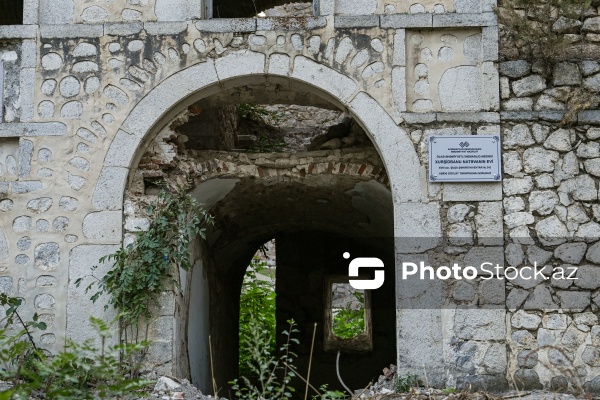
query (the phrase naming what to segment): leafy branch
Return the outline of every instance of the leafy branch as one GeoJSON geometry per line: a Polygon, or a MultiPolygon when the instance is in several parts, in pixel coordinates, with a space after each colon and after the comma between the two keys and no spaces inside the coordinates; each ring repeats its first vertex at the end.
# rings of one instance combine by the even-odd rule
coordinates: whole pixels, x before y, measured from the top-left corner
{"type": "MultiPolygon", "coordinates": [[[[158,297],[164,290],[166,280],[170,280],[181,291],[180,284],[176,277],[179,269],[188,270],[192,267],[188,248],[192,240],[197,236],[205,239],[205,225],[213,223],[213,219],[201,205],[187,193],[182,186],[171,192],[165,189],[158,194],[155,202],[147,207],[146,212],[150,222],[148,230],[136,233],[136,239],[134,243],[100,259],[100,262],[112,262],[115,266],[101,278],[97,278],[86,287],[86,292],[97,286],[97,290],[91,298],[94,302],[105,293],[110,297],[105,308],[112,306],[118,310],[122,330],[127,334],[127,327],[137,327],[141,320],[151,318],[151,307],[157,304],[158,297]]],[[[81,278],[75,282],[79,286],[82,282],[81,278]]],[[[138,335],[136,329],[135,341],[138,335]]]]}

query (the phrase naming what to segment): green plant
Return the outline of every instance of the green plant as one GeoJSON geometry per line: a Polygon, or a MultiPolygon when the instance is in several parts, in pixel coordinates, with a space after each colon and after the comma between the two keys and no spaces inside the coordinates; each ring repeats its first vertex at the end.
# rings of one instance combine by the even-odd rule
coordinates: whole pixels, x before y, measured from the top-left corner
{"type": "Polygon", "coordinates": [[[399,375],[394,384],[394,389],[396,393],[402,393],[410,391],[411,387],[420,386],[421,382],[420,378],[416,375],[410,373],[406,375],[400,376],[399,375]]]}
{"type": "Polygon", "coordinates": [[[265,329],[258,319],[251,316],[249,323],[249,335],[240,338],[241,345],[251,349],[249,368],[254,379],[244,376],[231,382],[232,388],[237,399],[244,400],[269,399],[290,399],[295,389],[289,384],[295,375],[289,366],[293,364],[297,356],[291,349],[291,343],[299,344],[298,340],[291,335],[298,332],[295,328],[294,320],[289,320],[289,329],[282,332],[287,338],[285,343],[279,350],[281,355],[277,358],[271,350],[273,339],[269,330],[265,329]]]}
{"type": "Polygon", "coordinates": [[[265,120],[274,114],[267,110],[264,106],[255,104],[247,103],[238,104],[237,113],[240,118],[246,118],[254,121],[261,122],[265,122],[265,120]]]}
{"type": "Polygon", "coordinates": [[[0,293],[0,304],[6,308],[5,328],[10,327],[17,332],[11,334],[9,329],[0,329],[0,380],[11,381],[12,387],[0,392],[0,399],[11,400],[25,400],[34,395],[38,398],[69,400],[92,400],[108,398],[122,398],[148,385],[150,381],[132,378],[131,370],[136,366],[122,366],[119,359],[120,354],[127,354],[137,352],[148,344],[107,346],[107,339],[113,335],[108,324],[99,319],[91,318],[91,325],[100,337],[100,348],[96,347],[91,339],[79,344],[69,341],[64,350],[54,355],[50,355],[45,351],[38,348],[33,340],[32,333],[35,329],[46,330],[46,323],[40,322],[36,314],[31,321],[25,322],[17,312],[22,300],[0,293]]]}
{"type": "MultiPolygon", "coordinates": [[[[242,285],[240,300],[240,313],[239,324],[240,338],[250,337],[254,328],[253,324],[258,324],[264,330],[268,332],[271,340],[268,350],[272,355],[275,350],[276,320],[275,312],[276,310],[276,301],[275,284],[274,279],[264,279],[259,276],[268,276],[270,271],[268,269],[265,262],[255,256],[247,270],[242,285]]],[[[241,340],[240,345],[239,360],[240,374],[247,376],[252,374],[251,366],[252,358],[252,343],[241,340]]]]}
{"type": "MultiPolygon", "coordinates": [[[[188,247],[192,239],[197,236],[205,238],[205,224],[213,222],[212,217],[187,192],[184,187],[179,187],[171,192],[165,189],[158,194],[155,202],[146,208],[150,224],[149,229],[136,233],[135,243],[103,258],[99,262],[114,262],[113,268],[102,277],[97,279],[87,287],[86,292],[96,285],[98,289],[91,298],[94,302],[103,294],[109,294],[109,301],[106,307],[111,305],[119,311],[120,324],[122,331],[121,337],[126,341],[139,339],[137,326],[140,321],[151,317],[151,307],[156,304],[157,297],[165,289],[165,282],[168,278],[180,289],[177,277],[179,268],[189,270],[191,266],[188,247]],[[128,327],[132,327],[131,334],[128,338],[128,327]]],[[[75,284],[80,285],[83,279],[78,279],[75,284]]]]}
{"type": "Polygon", "coordinates": [[[353,307],[352,302],[348,302],[345,307],[334,311],[333,315],[332,328],[333,333],[338,337],[344,339],[351,339],[365,332],[364,305],[364,294],[360,292],[352,292],[358,302],[361,305],[358,309],[353,307]]]}
{"type": "Polygon", "coordinates": [[[37,313],[33,314],[32,321],[24,321],[18,310],[22,303],[22,299],[9,296],[4,293],[0,293],[0,305],[5,308],[5,316],[2,320],[3,328],[0,332],[0,363],[4,366],[0,370],[0,380],[8,380],[12,381],[13,386],[18,385],[24,370],[34,362],[40,359],[41,355],[32,336],[32,332],[36,329],[43,330],[47,328],[46,323],[39,321],[39,317],[37,313]],[[17,331],[11,334],[10,331],[17,331]]]}
{"type": "Polygon", "coordinates": [[[323,384],[325,385],[321,385],[319,389],[320,389],[321,393],[320,395],[314,395],[311,400],[331,400],[346,399],[349,397],[343,392],[339,391],[335,390],[335,391],[328,390],[328,384],[323,384]]]}
{"type": "Polygon", "coordinates": [[[249,152],[254,153],[279,152],[283,151],[287,144],[285,142],[282,138],[278,137],[270,137],[267,135],[259,135],[253,147],[249,149],[249,152]]]}
{"type": "Polygon", "coordinates": [[[554,62],[564,57],[568,46],[571,42],[563,33],[578,31],[581,24],[578,20],[582,19],[584,13],[590,6],[591,0],[501,0],[497,10],[501,32],[501,38],[508,43],[504,47],[520,49],[522,56],[542,61],[548,73],[554,62]]]}
{"type": "Polygon", "coordinates": [[[456,393],[456,389],[453,387],[448,387],[444,389],[443,388],[442,392],[447,395],[451,394],[456,393]]]}

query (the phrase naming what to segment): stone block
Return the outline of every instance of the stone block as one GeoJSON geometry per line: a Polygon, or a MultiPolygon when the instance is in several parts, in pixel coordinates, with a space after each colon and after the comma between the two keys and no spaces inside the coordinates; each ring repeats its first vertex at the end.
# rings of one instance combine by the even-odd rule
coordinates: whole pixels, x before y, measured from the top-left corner
{"type": "Polygon", "coordinates": [[[92,197],[92,204],[95,209],[102,210],[118,210],[122,209],[125,186],[129,170],[127,167],[104,167],[101,172],[95,187],[92,197]]]}
{"type": "Polygon", "coordinates": [[[600,266],[590,265],[585,265],[583,266],[579,266],[577,272],[577,280],[574,281],[575,286],[587,290],[596,290],[600,288],[600,266]]]}
{"type": "Polygon", "coordinates": [[[397,111],[402,112],[406,111],[406,67],[394,67],[392,70],[392,95],[396,112],[397,111]]]}
{"type": "Polygon", "coordinates": [[[499,32],[497,26],[483,26],[482,29],[483,60],[484,61],[497,61],[499,56],[499,47],[498,42],[499,32]]]}
{"type": "MultiPolygon", "coordinates": [[[[563,118],[565,113],[561,111],[540,111],[538,115],[540,120],[548,121],[553,122],[560,122],[563,118]]],[[[541,103],[538,99],[538,104],[537,102],[536,106],[541,103]]],[[[540,98],[541,99],[542,95],[540,98]]]]}
{"type": "Polygon", "coordinates": [[[355,15],[351,16],[336,16],[334,19],[334,27],[339,29],[344,28],[370,28],[379,26],[379,16],[375,15],[355,15]]]}
{"type": "Polygon", "coordinates": [[[39,11],[39,21],[40,25],[50,25],[73,24],[74,16],[74,0],[40,0],[39,11]]]}
{"type": "Polygon", "coordinates": [[[21,138],[20,140],[18,152],[18,173],[19,177],[26,177],[30,175],[31,169],[31,162],[33,154],[33,148],[34,150],[33,142],[29,140],[21,138]]]}
{"type": "Polygon", "coordinates": [[[504,221],[508,229],[512,229],[521,226],[532,224],[535,222],[535,218],[531,213],[527,212],[514,212],[504,216],[504,221]]]}
{"type": "MultiPolygon", "coordinates": [[[[475,221],[477,230],[478,244],[484,246],[497,246],[503,244],[503,220],[502,203],[498,201],[496,202],[480,202],[478,205],[478,211],[475,217],[475,221]]],[[[502,186],[497,183],[497,187],[499,188],[502,186]]]]}
{"type": "Polygon", "coordinates": [[[494,12],[485,12],[483,13],[456,13],[434,14],[433,17],[433,27],[460,27],[487,26],[493,26],[497,25],[497,18],[494,12]]]}
{"type": "Polygon", "coordinates": [[[377,0],[335,0],[335,14],[340,15],[365,15],[374,14],[377,9],[377,0]]]}
{"type": "Polygon", "coordinates": [[[408,113],[402,113],[401,116],[407,123],[412,124],[425,124],[433,122],[437,120],[437,113],[408,113]]]}
{"type": "Polygon", "coordinates": [[[335,11],[335,0],[314,0],[313,2],[315,14],[316,15],[320,16],[333,15],[335,11]]]}
{"type": "Polygon", "coordinates": [[[591,299],[590,292],[578,291],[557,291],[556,293],[560,301],[560,307],[565,311],[570,311],[581,312],[591,305],[591,299]]]}
{"type": "Polygon", "coordinates": [[[600,110],[585,110],[587,111],[582,111],[578,113],[578,123],[583,124],[600,125],[600,110]]]}
{"type": "Polygon", "coordinates": [[[265,63],[266,59],[264,54],[250,51],[248,49],[236,52],[230,52],[227,56],[218,59],[215,63],[217,74],[220,80],[242,75],[255,74],[263,74],[265,71],[265,63]]]}
{"type": "Polygon", "coordinates": [[[579,67],[576,63],[560,62],[555,65],[553,73],[553,86],[572,85],[577,85],[581,84],[582,79],[579,67]]]}
{"type": "Polygon", "coordinates": [[[565,225],[556,216],[552,216],[538,222],[535,226],[536,232],[541,243],[547,246],[555,246],[567,242],[568,231],[565,225]]]}
{"type": "Polygon", "coordinates": [[[119,130],[115,136],[107,153],[103,164],[108,167],[122,167],[129,168],[134,156],[135,152],[139,145],[141,140],[139,137],[121,130],[119,130]]]}
{"type": "Polygon", "coordinates": [[[454,321],[454,329],[456,336],[462,339],[475,340],[505,340],[505,319],[506,311],[503,309],[457,309],[454,321]]]}
{"type": "Polygon", "coordinates": [[[166,79],[162,82],[141,100],[136,105],[122,125],[122,129],[127,132],[143,137],[155,124],[159,119],[165,117],[172,109],[175,104],[179,103],[182,98],[187,98],[191,93],[196,91],[219,81],[216,72],[212,59],[205,62],[189,67],[166,79]]]}
{"type": "Polygon", "coordinates": [[[483,74],[481,69],[475,66],[458,66],[445,71],[439,82],[439,92],[441,107],[443,111],[455,112],[464,111],[479,111],[483,109],[483,87],[482,89],[483,74]]]}
{"type": "Polygon", "coordinates": [[[545,80],[542,76],[538,75],[531,75],[514,82],[513,81],[512,87],[513,91],[517,97],[521,97],[533,95],[538,93],[546,89],[546,84],[545,80]]]}
{"type": "MultiPolygon", "coordinates": [[[[397,309],[397,325],[402,326],[410,326],[414,329],[398,330],[397,341],[398,361],[398,374],[417,373],[427,373],[428,377],[436,377],[439,386],[444,386],[443,371],[444,360],[442,328],[441,321],[445,310],[435,309],[397,309]]],[[[433,385],[432,380],[427,380],[433,385]]]]}
{"type": "MultiPolygon", "coordinates": [[[[21,53],[21,66],[24,68],[35,68],[37,64],[37,43],[33,40],[25,40],[22,42],[21,53]]],[[[34,86],[32,82],[28,82],[32,86],[34,86]]]]}
{"type": "Polygon", "coordinates": [[[39,0],[24,0],[23,5],[23,25],[35,25],[39,23],[39,0]]]}
{"type": "MultiPolygon", "coordinates": [[[[499,74],[493,62],[484,62],[482,65],[483,72],[482,87],[482,106],[483,110],[492,111],[499,111],[500,107],[500,101],[499,74]]],[[[497,117],[499,121],[499,116],[497,116],[497,117]]]]}
{"type": "Polygon", "coordinates": [[[35,68],[22,68],[20,71],[20,89],[21,111],[21,122],[28,122],[33,120],[34,116],[34,101],[35,81],[36,72],[35,68]]]}
{"type": "Polygon", "coordinates": [[[542,284],[538,284],[528,298],[525,303],[523,307],[526,310],[540,310],[545,311],[558,309],[557,304],[553,300],[552,296],[549,289],[546,285],[542,284]]]}
{"type": "Polygon", "coordinates": [[[395,124],[388,114],[376,101],[365,93],[361,92],[350,102],[350,108],[378,145],[382,159],[386,165],[392,188],[405,188],[405,190],[395,190],[394,204],[409,201],[420,201],[422,197],[420,175],[420,163],[411,141],[406,132],[395,124]]]}
{"type": "Polygon", "coordinates": [[[499,71],[501,75],[506,76],[512,78],[521,78],[529,74],[531,70],[531,65],[527,61],[523,60],[517,60],[515,61],[506,61],[499,64],[499,71]]]}
{"type": "Polygon", "coordinates": [[[405,203],[396,206],[395,213],[395,218],[397,222],[395,225],[396,237],[398,241],[396,247],[396,252],[405,254],[416,253],[420,253],[438,246],[441,242],[441,226],[439,205],[433,203],[429,204],[421,203],[405,203]]]}
{"type": "Polygon", "coordinates": [[[180,33],[185,32],[188,28],[187,22],[145,22],[143,25],[145,31],[150,35],[176,35],[180,33]]]}
{"type": "Polygon", "coordinates": [[[256,31],[263,31],[284,30],[288,31],[309,30],[327,27],[327,19],[323,17],[290,17],[288,18],[258,18],[256,21],[256,31]]]}
{"type": "Polygon", "coordinates": [[[237,32],[241,33],[248,32],[255,32],[257,29],[257,20],[254,18],[224,18],[220,19],[199,20],[195,22],[196,28],[201,32],[213,32],[217,33],[232,32],[237,32]]]}
{"type": "Polygon", "coordinates": [[[491,201],[502,200],[502,187],[501,183],[443,183],[443,201],[491,201]]]}
{"type": "Polygon", "coordinates": [[[332,69],[325,68],[320,64],[302,56],[297,56],[294,60],[293,72],[291,76],[300,80],[314,84],[318,84],[319,87],[330,93],[335,97],[343,101],[349,100],[351,95],[358,89],[357,84],[350,78],[332,69]]]}
{"type": "MultiPolygon", "coordinates": [[[[90,301],[90,294],[84,290],[93,280],[90,269],[95,266],[99,267],[94,272],[98,277],[105,275],[112,266],[108,263],[99,263],[100,258],[118,250],[119,246],[113,245],[81,245],[72,249],[69,255],[69,285],[67,291],[67,303],[66,308],[68,323],[66,329],[66,337],[71,340],[79,342],[89,339],[98,346],[100,339],[90,324],[90,317],[103,318],[108,324],[116,315],[116,311],[111,308],[105,311],[104,306],[108,303],[109,299],[107,295],[103,295],[95,302],[90,301]],[[82,283],[78,288],[75,284],[76,280],[82,278],[82,283]]],[[[108,338],[109,345],[118,343],[117,335],[108,338]]]]}
{"type": "Polygon", "coordinates": [[[394,35],[394,44],[392,60],[392,65],[405,66],[406,64],[406,31],[403,29],[397,29],[394,35]]]}
{"type": "Polygon", "coordinates": [[[41,181],[17,181],[11,183],[12,192],[16,194],[20,194],[33,192],[37,191],[42,190],[43,187],[41,181]]]}
{"type": "Polygon", "coordinates": [[[456,13],[478,13],[482,12],[482,0],[455,0],[454,2],[456,13]]]}
{"type": "Polygon", "coordinates": [[[269,60],[268,73],[274,75],[281,75],[285,76],[289,75],[290,71],[290,56],[283,54],[275,53],[270,56],[269,60]]]}
{"type": "Polygon", "coordinates": [[[158,21],[184,21],[202,18],[202,8],[203,2],[195,0],[156,0],[155,3],[154,10],[158,21]]]}
{"type": "Polygon", "coordinates": [[[122,239],[122,215],[121,211],[102,211],[90,213],[84,217],[82,227],[84,236],[88,239],[96,241],[98,243],[103,243],[118,244],[122,239]]]}
{"type": "Polygon", "coordinates": [[[43,38],[94,38],[104,36],[104,26],[100,24],[95,25],[89,24],[79,24],[77,25],[44,25],[40,27],[40,36],[43,38]]]}
{"type": "Polygon", "coordinates": [[[128,22],[126,23],[109,23],[105,24],[105,34],[113,36],[128,36],[136,34],[140,32],[144,28],[144,24],[141,22],[128,22]]]}
{"type": "Polygon", "coordinates": [[[393,28],[397,29],[408,28],[429,28],[433,26],[433,18],[431,14],[420,13],[418,14],[402,14],[382,15],[380,18],[380,24],[381,28],[393,28]]]}
{"type": "Polygon", "coordinates": [[[535,121],[539,119],[539,112],[530,112],[524,111],[526,112],[510,111],[504,111],[500,113],[502,121],[535,121]]]}
{"type": "Polygon", "coordinates": [[[536,390],[543,389],[543,385],[540,381],[539,376],[535,370],[531,369],[518,369],[513,376],[513,381],[518,389],[519,390],[536,390]]]}
{"type": "Polygon", "coordinates": [[[483,123],[496,123],[500,122],[500,116],[498,113],[488,112],[440,112],[436,113],[436,117],[437,121],[444,122],[460,122],[483,123]]]}
{"type": "Polygon", "coordinates": [[[4,26],[0,26],[0,38],[5,39],[21,39],[25,38],[30,39],[35,39],[37,35],[38,28],[34,25],[6,25],[4,26]]]}

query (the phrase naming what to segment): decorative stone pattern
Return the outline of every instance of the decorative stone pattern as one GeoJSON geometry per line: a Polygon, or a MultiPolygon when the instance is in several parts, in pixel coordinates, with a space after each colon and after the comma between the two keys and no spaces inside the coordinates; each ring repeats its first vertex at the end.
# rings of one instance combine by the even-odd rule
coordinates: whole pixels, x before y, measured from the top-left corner
{"type": "Polygon", "coordinates": [[[452,112],[479,111],[495,109],[495,105],[489,106],[490,102],[485,99],[487,95],[484,89],[484,75],[485,67],[482,63],[483,58],[482,35],[480,30],[462,30],[420,31],[416,30],[406,31],[406,97],[408,111],[423,112],[439,111],[452,112]]]}

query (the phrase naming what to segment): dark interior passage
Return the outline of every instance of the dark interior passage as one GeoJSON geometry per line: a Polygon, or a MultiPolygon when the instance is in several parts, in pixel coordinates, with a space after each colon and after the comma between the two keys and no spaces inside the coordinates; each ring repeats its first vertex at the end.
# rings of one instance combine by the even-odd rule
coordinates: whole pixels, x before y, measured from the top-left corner
{"type": "MultiPolygon", "coordinates": [[[[298,324],[297,338],[301,341],[296,351],[299,357],[297,364],[300,374],[307,375],[314,322],[318,323],[311,372],[311,384],[317,388],[326,383],[330,389],[344,390],[336,376],[336,351],[327,352],[324,348],[325,326],[326,291],[331,289],[326,285],[330,277],[347,278],[349,260],[345,260],[342,255],[347,250],[353,257],[377,257],[385,261],[386,283],[380,288],[371,292],[372,351],[342,350],[340,360],[340,374],[345,383],[353,390],[365,387],[372,380],[376,380],[383,368],[396,362],[395,308],[394,297],[395,290],[393,241],[389,238],[348,237],[322,232],[297,232],[277,234],[277,257],[278,261],[277,278],[277,328],[279,333],[287,328],[287,320],[292,319],[298,324]]],[[[286,336],[278,335],[278,348],[282,346],[286,336]]],[[[296,388],[305,388],[301,380],[294,381],[296,388]]]]}
{"type": "MultiPolygon", "coordinates": [[[[203,184],[194,193],[203,200],[202,195],[218,199],[210,209],[217,222],[202,245],[203,261],[208,276],[210,333],[212,337],[213,352],[219,356],[214,358],[214,372],[218,387],[228,390],[228,382],[238,377],[239,311],[240,291],[244,274],[259,246],[272,238],[276,238],[277,248],[276,288],[277,296],[277,333],[288,328],[287,320],[292,318],[297,322],[299,346],[293,350],[300,356],[296,364],[300,371],[307,371],[314,322],[318,325],[312,366],[311,383],[317,387],[326,383],[333,389],[342,389],[336,377],[335,363],[336,353],[324,351],[324,330],[325,302],[328,279],[332,277],[347,277],[349,260],[343,258],[343,252],[349,252],[353,257],[379,257],[386,266],[386,282],[383,287],[371,292],[372,328],[372,351],[364,352],[344,351],[342,357],[341,369],[343,379],[354,388],[363,387],[379,375],[382,368],[395,362],[396,354],[395,348],[394,253],[391,235],[393,223],[390,191],[383,184],[362,178],[342,176],[306,177],[303,182],[282,182],[278,179],[251,179],[210,181],[203,184]]],[[[284,336],[278,334],[278,349],[284,336]]],[[[299,380],[294,386],[303,387],[299,380]]]]}
{"type": "Polygon", "coordinates": [[[23,0],[0,0],[0,25],[17,25],[23,23],[23,0]]]}

